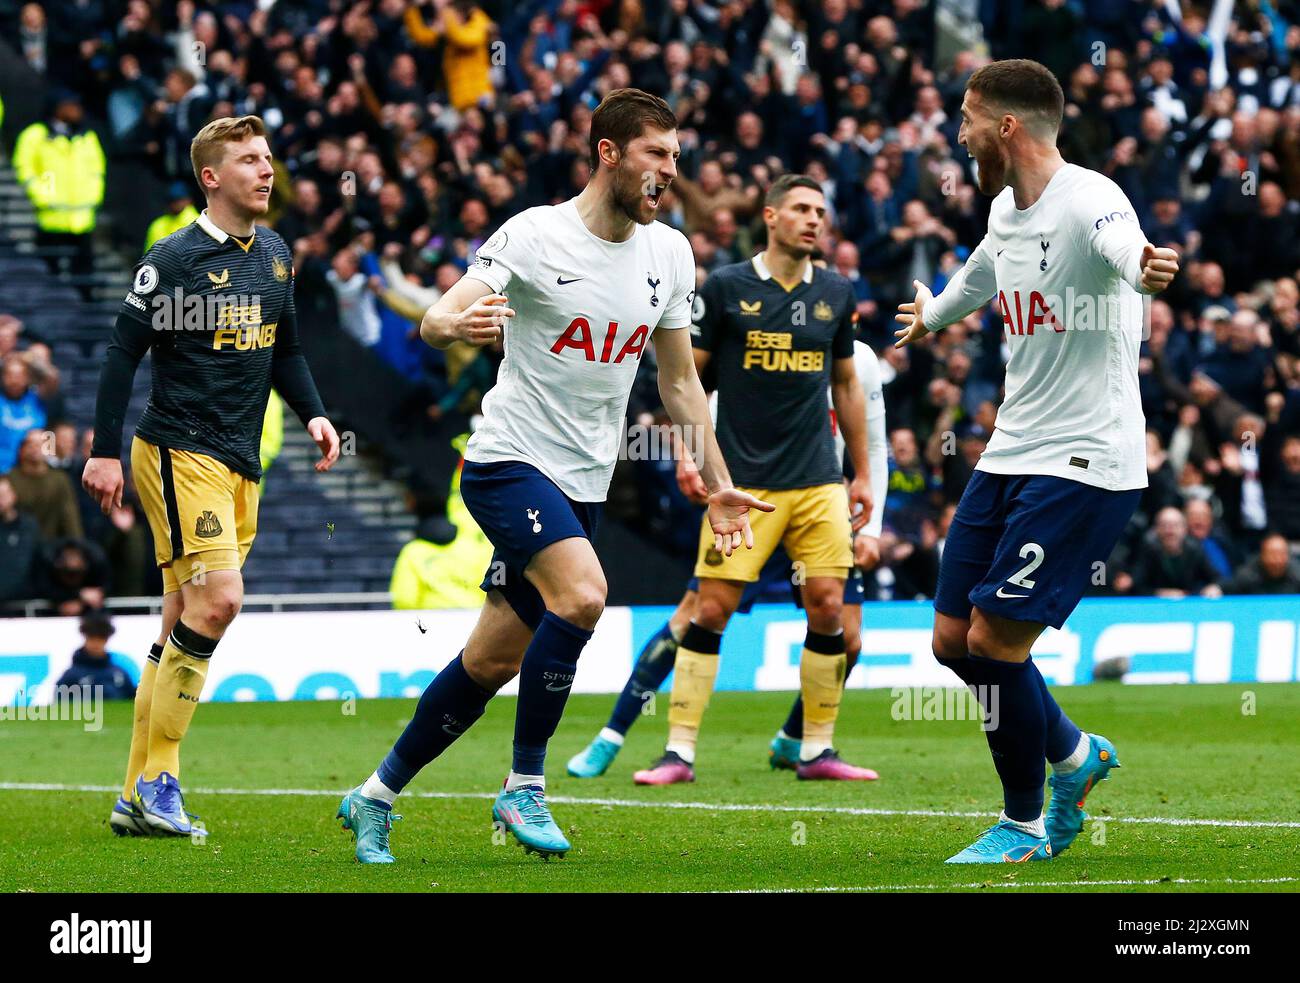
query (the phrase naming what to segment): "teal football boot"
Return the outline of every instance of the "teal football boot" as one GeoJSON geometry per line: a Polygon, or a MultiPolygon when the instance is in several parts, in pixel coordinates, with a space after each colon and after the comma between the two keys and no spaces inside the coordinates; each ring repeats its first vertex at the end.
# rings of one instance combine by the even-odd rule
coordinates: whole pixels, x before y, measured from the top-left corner
{"type": "Polygon", "coordinates": [[[585,749],[571,758],[567,765],[567,773],[576,778],[593,778],[602,776],[621,750],[621,746],[601,736],[597,736],[585,749]]]}
{"type": "Polygon", "coordinates": [[[1052,794],[1046,817],[1046,830],[1052,845],[1054,855],[1059,855],[1069,847],[1082,829],[1087,816],[1083,808],[1087,796],[1098,782],[1107,780],[1110,769],[1120,767],[1115,748],[1107,739],[1098,735],[1089,734],[1090,747],[1088,756],[1081,768],[1066,774],[1054,774],[1049,778],[1052,794]]]}
{"type": "Polygon", "coordinates": [[[1053,854],[1050,841],[1046,836],[1037,837],[1004,820],[987,830],[970,846],[948,859],[945,863],[956,864],[1020,863],[1025,861],[1050,860],[1053,854]]]}
{"type": "Polygon", "coordinates": [[[570,848],[570,844],[554,821],[546,802],[544,788],[536,785],[526,785],[511,791],[503,789],[495,801],[491,811],[494,825],[499,823],[502,829],[512,834],[526,853],[536,853],[547,859],[553,855],[562,857],[570,848]]]}
{"type": "Polygon", "coordinates": [[[801,741],[779,734],[771,740],[769,755],[769,764],[772,769],[797,770],[799,764],[801,745],[801,741]]]}
{"type": "Polygon", "coordinates": [[[393,814],[391,805],[380,800],[370,798],[361,794],[361,785],[344,795],[335,817],[343,820],[342,828],[353,832],[355,843],[355,853],[358,861],[365,864],[377,863],[381,864],[396,863],[395,858],[389,848],[389,835],[393,821],[402,818],[393,814]]]}

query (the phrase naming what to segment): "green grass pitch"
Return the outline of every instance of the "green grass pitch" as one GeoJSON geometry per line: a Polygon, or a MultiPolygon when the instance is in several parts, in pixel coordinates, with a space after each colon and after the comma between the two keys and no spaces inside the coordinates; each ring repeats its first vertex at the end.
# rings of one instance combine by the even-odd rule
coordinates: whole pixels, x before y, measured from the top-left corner
{"type": "Polygon", "coordinates": [[[130,706],[111,705],[99,733],[74,722],[0,721],[0,891],[513,891],[930,890],[1294,891],[1300,888],[1300,757],[1297,753],[1300,686],[1260,684],[1132,687],[1111,684],[1057,690],[1061,704],[1077,722],[1114,740],[1123,766],[1089,798],[1090,821],[1072,849],[1053,861],[1015,866],[947,867],[942,861],[973,840],[999,806],[996,781],[979,727],[971,722],[914,722],[893,720],[889,691],[848,692],[839,724],[839,745],[847,759],[876,768],[883,778],[875,783],[806,783],[767,767],[766,743],[785,715],[791,693],[721,693],[715,697],[704,726],[696,784],[662,789],[636,788],[629,775],[656,757],[667,727],[662,715],[639,722],[607,777],[582,782],[564,775],[564,764],[603,724],[612,696],[574,696],[551,748],[549,787],[554,813],[575,846],[567,858],[546,862],[493,840],[489,801],[508,768],[514,700],[496,699],[480,724],[420,776],[400,801],[392,840],[396,866],[361,867],[334,816],[340,792],[367,777],[413,711],[413,700],[360,701],[350,716],[336,703],[201,705],[183,755],[189,806],[212,831],[206,846],[175,839],[117,839],[106,824],[117,785],[129,738],[130,706]]]}

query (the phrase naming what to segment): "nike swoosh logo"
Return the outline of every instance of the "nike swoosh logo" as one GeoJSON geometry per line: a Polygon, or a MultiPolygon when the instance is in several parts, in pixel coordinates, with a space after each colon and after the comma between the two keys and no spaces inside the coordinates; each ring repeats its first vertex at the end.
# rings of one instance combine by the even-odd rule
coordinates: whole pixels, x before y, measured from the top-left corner
{"type": "Polygon", "coordinates": [[[561,692],[570,688],[573,683],[569,682],[558,686],[550,683],[546,684],[546,690],[553,692],[561,692]]]}
{"type": "Polygon", "coordinates": [[[463,735],[464,731],[455,729],[449,725],[444,724],[441,729],[447,734],[455,738],[463,735]]]}
{"type": "Polygon", "coordinates": [[[1000,257],[1004,251],[1005,250],[997,250],[997,254],[996,252],[997,257],[1000,257]]]}
{"type": "Polygon", "coordinates": [[[1003,588],[999,587],[996,593],[996,597],[1009,599],[1012,598],[1027,598],[1029,594],[1013,594],[1005,593],[1003,588]]]}
{"type": "Polygon", "coordinates": [[[557,285],[566,285],[586,278],[584,277],[577,277],[565,280],[562,276],[557,276],[557,285]]]}

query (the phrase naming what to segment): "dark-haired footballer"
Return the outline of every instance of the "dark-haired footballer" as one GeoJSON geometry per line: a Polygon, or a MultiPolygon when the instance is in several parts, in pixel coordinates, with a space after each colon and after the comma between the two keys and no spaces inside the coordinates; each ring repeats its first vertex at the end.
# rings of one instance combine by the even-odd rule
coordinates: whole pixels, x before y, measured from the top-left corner
{"type": "Polygon", "coordinates": [[[808,629],[800,657],[801,733],[795,768],[804,779],[872,780],[877,773],[842,761],[832,743],[847,667],[847,648],[843,622],[844,587],[854,566],[852,534],[868,522],[872,509],[865,401],[855,365],[855,296],[847,279],[812,262],[827,211],[821,187],[810,178],[786,174],[771,184],[763,210],[769,246],[749,261],[722,267],[705,280],[694,314],[696,367],[702,372],[712,367],[716,374],[718,439],[740,486],[777,505],[778,513],[753,521],[756,547],[751,553],[722,556],[702,528],[695,574],[699,585],[695,610],[676,649],[667,741],[662,758],[633,776],[637,784],[662,785],[694,781],[697,739],[717,674],[722,635],[746,593],[780,545],[796,568],[808,629]],[[855,474],[846,489],[826,406],[828,388],[855,474]]]}
{"type": "Polygon", "coordinates": [[[1048,625],[1060,628],[1113,548],[1147,485],[1145,429],[1137,372],[1145,295],[1165,290],[1179,269],[1175,251],[1150,245],[1125,194],[1110,178],[1064,161],[1056,147],[1065,98],[1053,72],[1035,61],[1016,59],[989,63],[970,76],[962,106],[959,139],[976,161],[978,189],[994,197],[986,236],[937,298],[917,280],[915,301],[899,305],[898,346],[918,341],[993,301],[1002,315],[1010,356],[995,430],[956,509],[943,552],[935,601],[934,654],[984,702],[987,741],[1004,791],[1000,820],[948,863],[993,863],[1051,859],[1069,847],[1083,827],[1085,797],[1119,763],[1110,740],[1083,732],[1063,714],[1029,655],[1033,643],[1048,625]],[[1044,763],[1051,763],[1053,796],[1044,819],[1044,763]]]}
{"type": "Polygon", "coordinates": [[[518,674],[519,687],[511,767],[492,809],[493,821],[530,852],[563,855],[570,847],[546,802],[544,767],[547,745],[561,718],[582,651],[603,612],[607,583],[591,541],[618,455],[629,393],[643,352],[654,341],[662,403],[676,424],[702,436],[701,472],[710,491],[707,522],[710,540],[724,555],[752,543],[748,513],[773,507],[733,487],[711,425],[707,401],[692,360],[689,328],[695,287],[694,256],[683,234],[655,220],[661,192],[674,180],[679,152],[675,117],[664,100],[633,88],[611,91],[593,113],[589,144],[594,176],[579,195],[559,205],[531,208],[509,219],[481,248],[466,274],[423,316],[421,336],[438,349],[458,340],[481,346],[503,339],[504,355],[496,385],[483,399],[483,421],[465,448],[461,498],[496,550],[483,580],[486,602],[464,648],[425,689],[410,723],[372,775],[343,798],[337,814],[355,835],[356,858],[365,863],[392,863],[389,841],[393,801],[412,779],[479,719],[492,695],[518,674]]]}

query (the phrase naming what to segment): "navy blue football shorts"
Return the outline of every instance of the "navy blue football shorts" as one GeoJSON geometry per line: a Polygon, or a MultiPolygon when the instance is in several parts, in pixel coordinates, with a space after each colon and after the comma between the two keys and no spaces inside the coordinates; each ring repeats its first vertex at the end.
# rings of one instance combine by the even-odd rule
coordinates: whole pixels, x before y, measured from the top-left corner
{"type": "Polygon", "coordinates": [[[516,461],[489,463],[463,462],[460,491],[467,508],[494,547],[493,557],[480,588],[486,592],[497,589],[524,623],[535,631],[547,610],[538,590],[524,576],[524,570],[535,554],[555,542],[576,537],[594,540],[601,511],[601,503],[579,502],[571,499],[553,482],[532,465],[516,461]]]}
{"type": "Polygon", "coordinates": [[[952,617],[969,619],[972,606],[1006,618],[1061,627],[1111,553],[1141,497],[1142,489],[1113,491],[1050,475],[1008,476],[976,470],[959,503],[943,548],[934,609],[952,617]]]}

